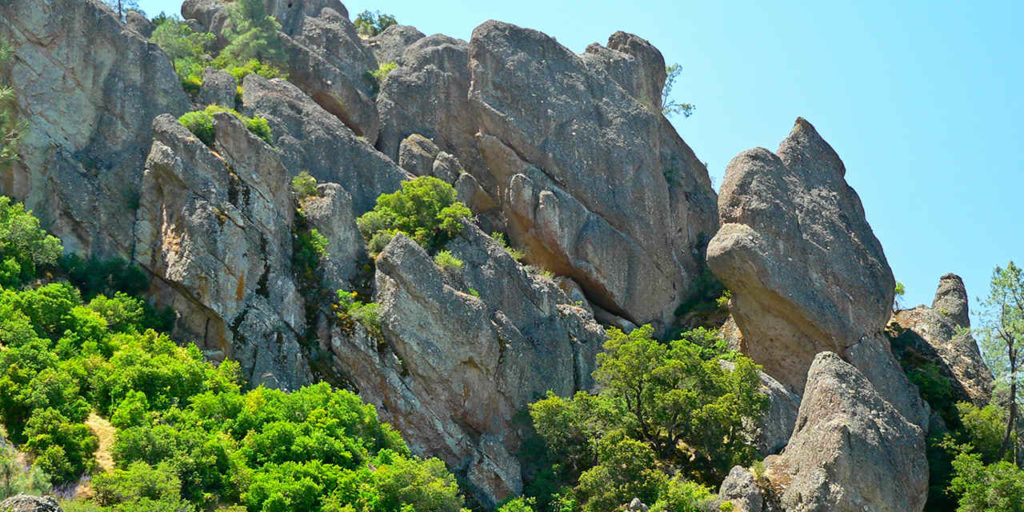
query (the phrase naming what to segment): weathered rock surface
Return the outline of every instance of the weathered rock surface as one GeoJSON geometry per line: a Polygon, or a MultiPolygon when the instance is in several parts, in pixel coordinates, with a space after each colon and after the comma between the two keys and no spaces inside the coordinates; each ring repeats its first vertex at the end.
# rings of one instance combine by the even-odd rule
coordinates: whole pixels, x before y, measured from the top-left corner
{"type": "Polygon", "coordinates": [[[719,494],[720,500],[732,503],[734,507],[734,512],[762,512],[764,508],[764,502],[763,493],[751,472],[741,466],[737,466],[732,468],[720,487],[719,494]]]}
{"type": "Polygon", "coordinates": [[[707,257],[709,266],[732,293],[731,312],[743,336],[739,347],[775,377],[798,393],[802,392],[807,371],[816,354],[823,351],[838,352],[861,369],[882,395],[915,424],[926,425],[928,414],[915,388],[911,385],[890,352],[882,331],[890,313],[895,283],[881,247],[868,225],[857,193],[845,183],[845,165],[809,122],[800,118],[775,155],[762,147],[741,153],[728,166],[718,202],[722,227],[708,245],[707,257]]]}
{"type": "MultiPolygon", "coordinates": [[[[368,72],[376,70],[378,66],[373,53],[357,34],[344,6],[338,0],[269,0],[268,12],[275,16],[282,25],[280,35],[286,57],[285,64],[289,79],[330,113],[342,120],[348,127],[371,143],[376,141],[381,126],[372,94],[372,82],[367,76],[368,72]]],[[[188,0],[182,6],[182,17],[195,20],[205,29],[221,36],[227,20],[227,4],[216,0],[188,0]]]]}
{"type": "Polygon", "coordinates": [[[393,62],[397,62],[402,56],[406,48],[415,42],[425,37],[425,35],[414,27],[403,25],[392,25],[376,36],[372,37],[368,44],[375,55],[378,63],[383,64],[393,62]]]}
{"type": "Polygon", "coordinates": [[[310,371],[297,340],[305,327],[303,302],[291,274],[292,229],[295,211],[290,194],[290,178],[274,149],[249,132],[234,115],[215,114],[216,152],[209,149],[171,116],[159,116],[154,123],[154,140],[143,179],[142,198],[135,229],[136,261],[157,278],[154,284],[158,302],[172,306],[179,314],[176,329],[179,338],[193,340],[202,348],[242,362],[244,375],[254,385],[293,388],[310,381],[310,371]]]}
{"type": "Polygon", "coordinates": [[[993,387],[993,375],[982,358],[976,340],[965,330],[970,328],[968,296],[961,278],[954,274],[945,274],[941,279],[931,307],[921,306],[911,309],[898,311],[894,314],[888,330],[894,336],[893,343],[894,352],[905,362],[913,365],[923,362],[934,363],[951,382],[954,401],[969,401],[979,406],[987,405],[990,401],[993,387]]]}
{"type": "MultiPolygon", "coordinates": [[[[757,428],[757,437],[755,443],[761,455],[765,456],[779,453],[788,443],[796,424],[800,403],[800,397],[790,391],[782,384],[764,372],[759,372],[761,383],[761,390],[769,399],[769,407],[757,428]]],[[[721,361],[721,365],[731,371],[735,368],[733,362],[721,361]]]]}
{"type": "MultiPolygon", "coordinates": [[[[715,197],[706,170],[657,109],[652,109],[646,92],[624,88],[611,78],[612,64],[575,55],[553,39],[538,32],[492,21],[475,28],[470,45],[471,86],[468,94],[479,124],[481,151],[489,174],[475,177],[498,200],[507,217],[511,239],[528,248],[531,260],[561,275],[570,276],[586,290],[592,302],[635,323],[669,321],[676,305],[693,291],[693,280],[702,266],[702,243],[717,229],[715,197]]],[[[618,44],[628,36],[616,34],[609,46],[626,48],[639,42],[618,44]]]]}
{"type": "Polygon", "coordinates": [[[305,170],[321,182],[334,182],[344,187],[352,197],[356,216],[373,207],[378,196],[398,189],[402,180],[409,178],[410,174],[402,170],[391,160],[375,150],[368,142],[360,138],[345,125],[314,102],[293,84],[280,79],[268,80],[255,75],[248,75],[243,82],[244,113],[259,115],[267,119],[272,129],[274,143],[286,168],[296,174],[305,170]]]}
{"type": "Polygon", "coordinates": [[[21,494],[8,498],[0,503],[0,512],[62,512],[62,509],[57,501],[52,496],[36,496],[21,494]]]}
{"type": "Polygon", "coordinates": [[[378,406],[382,417],[400,429],[415,452],[438,456],[467,479],[475,496],[488,506],[522,491],[519,463],[514,457],[522,436],[511,417],[550,389],[563,396],[590,387],[595,356],[604,338],[603,330],[584,309],[574,305],[552,281],[529,273],[498,244],[469,223],[462,234],[447,245],[450,251],[465,262],[462,270],[443,272],[423,249],[403,235],[397,236],[377,259],[376,289],[385,340],[374,340],[358,327],[352,335],[336,329],[331,344],[339,368],[360,391],[363,398],[378,406]]]}
{"type": "Polygon", "coordinates": [[[8,74],[18,97],[19,112],[26,125],[20,147],[22,159],[9,173],[0,177],[0,193],[20,199],[40,217],[45,226],[63,239],[66,250],[106,255],[131,255],[131,231],[143,167],[152,137],[151,124],[155,116],[167,112],[178,115],[189,109],[189,101],[180,87],[173,68],[162,51],[133,30],[128,30],[109,9],[91,0],[56,0],[47,2],[11,1],[0,3],[0,36],[15,50],[8,74]]]}
{"type": "Polygon", "coordinates": [[[136,10],[129,10],[125,16],[126,19],[125,24],[127,28],[136,32],[144,38],[148,39],[151,36],[155,29],[155,25],[147,19],[145,15],[136,10]]]}
{"type": "Polygon", "coordinates": [[[216,104],[232,109],[236,107],[236,100],[238,84],[233,76],[225,71],[212,68],[207,68],[204,72],[202,85],[199,96],[199,105],[205,105],[216,104]]]}
{"type": "Polygon", "coordinates": [[[781,455],[766,458],[766,475],[785,510],[794,512],[829,510],[840,512],[886,511],[913,512],[922,510],[927,496],[928,474],[923,431],[905,418],[878,394],[861,372],[834,353],[826,352],[818,355],[811,365],[796,427],[788,445],[781,455]]]}

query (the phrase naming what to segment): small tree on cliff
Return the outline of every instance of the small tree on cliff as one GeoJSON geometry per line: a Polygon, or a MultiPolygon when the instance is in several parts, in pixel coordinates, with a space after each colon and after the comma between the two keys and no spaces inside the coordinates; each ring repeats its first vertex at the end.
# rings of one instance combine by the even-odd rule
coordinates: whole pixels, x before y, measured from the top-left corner
{"type": "Polygon", "coordinates": [[[1017,389],[1021,379],[1020,365],[1021,349],[1024,342],[1024,271],[1011,261],[1005,268],[996,267],[992,277],[989,297],[982,302],[984,308],[982,325],[980,330],[985,359],[998,381],[1004,382],[1009,387],[1009,414],[998,458],[1003,460],[1013,440],[1014,428],[1018,418],[1017,389]]]}
{"type": "Polygon", "coordinates": [[[663,116],[670,117],[681,113],[684,117],[690,117],[695,109],[695,106],[689,103],[680,103],[672,98],[672,93],[675,83],[682,71],[680,64],[673,64],[666,67],[667,74],[662,93],[662,100],[663,116]]]}

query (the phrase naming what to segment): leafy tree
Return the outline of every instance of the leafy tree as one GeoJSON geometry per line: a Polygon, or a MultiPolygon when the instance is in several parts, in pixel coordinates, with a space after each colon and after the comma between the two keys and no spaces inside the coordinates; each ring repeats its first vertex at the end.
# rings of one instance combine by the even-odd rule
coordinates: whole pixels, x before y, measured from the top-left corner
{"type": "Polygon", "coordinates": [[[1005,382],[1009,387],[1008,416],[998,458],[1002,459],[1010,448],[1018,418],[1017,387],[1021,380],[1020,361],[1022,343],[1024,343],[1024,272],[1011,261],[1005,268],[996,267],[992,277],[989,296],[983,301],[982,325],[980,329],[982,347],[986,362],[998,381],[1005,382]]]}
{"type": "Polygon", "coordinates": [[[150,38],[151,41],[161,47],[173,64],[180,80],[189,92],[197,93],[202,81],[204,71],[210,60],[209,51],[216,38],[215,34],[197,32],[187,23],[176,17],[166,17],[156,28],[150,38]]]}
{"type": "Polygon", "coordinates": [[[893,312],[900,310],[902,307],[902,301],[905,294],[905,284],[897,280],[894,291],[893,312]]]}
{"type": "Polygon", "coordinates": [[[35,278],[38,268],[55,265],[63,250],[59,240],[41,229],[38,220],[19,203],[12,203],[9,197],[0,196],[0,285],[7,287],[19,286],[35,278]]]}
{"type": "Polygon", "coordinates": [[[13,448],[0,444],[0,501],[18,494],[47,494],[51,489],[50,477],[43,472],[38,465],[24,466],[17,458],[17,454],[13,448]]]}
{"type": "Polygon", "coordinates": [[[673,64],[666,67],[666,78],[662,92],[662,113],[667,117],[671,117],[675,115],[681,114],[685,117],[690,117],[695,109],[694,105],[687,103],[680,103],[672,98],[672,94],[675,83],[682,71],[680,64],[673,64]]]}
{"type": "Polygon", "coordinates": [[[378,197],[374,209],[358,218],[357,225],[372,254],[378,254],[397,232],[402,232],[427,249],[433,251],[440,249],[445,243],[463,230],[462,220],[471,216],[471,211],[457,199],[456,191],[451,185],[434,177],[425,176],[402,182],[401,190],[378,197]]]}
{"type": "Polygon", "coordinates": [[[958,512],[1024,512],[1024,472],[1010,462],[1002,461],[987,465],[983,462],[981,454],[965,452],[957,456],[953,463],[955,474],[950,489],[959,499],[958,512]]]}
{"type": "Polygon", "coordinates": [[[359,34],[365,37],[370,37],[378,35],[390,26],[397,24],[397,20],[394,16],[387,14],[381,14],[380,11],[371,12],[367,9],[358,14],[353,23],[359,34]]]}
{"type": "Polygon", "coordinates": [[[280,23],[268,13],[263,0],[237,0],[228,10],[228,22],[225,27],[224,34],[229,44],[223,49],[217,59],[220,67],[242,66],[253,59],[275,65],[284,63],[286,59],[278,33],[281,28],[280,23]]]}

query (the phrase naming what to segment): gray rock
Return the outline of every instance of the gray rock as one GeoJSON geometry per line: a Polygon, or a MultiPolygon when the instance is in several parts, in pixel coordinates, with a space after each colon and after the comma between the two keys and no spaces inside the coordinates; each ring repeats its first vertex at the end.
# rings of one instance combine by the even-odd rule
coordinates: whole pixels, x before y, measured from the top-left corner
{"type": "Polygon", "coordinates": [[[411,176],[371,146],[367,141],[359,138],[339,120],[332,116],[291,83],[280,79],[268,80],[255,75],[248,75],[243,82],[244,112],[265,117],[272,129],[276,147],[286,168],[296,174],[304,170],[320,181],[338,183],[351,194],[356,215],[372,209],[378,196],[398,189],[402,180],[411,176]]]}
{"type": "Polygon", "coordinates": [[[132,227],[143,167],[152,138],[151,124],[154,116],[167,112],[180,116],[190,106],[171,65],[162,51],[133,30],[127,30],[110,10],[95,2],[76,0],[31,1],[16,0],[0,3],[0,36],[15,50],[8,73],[18,97],[18,111],[26,125],[20,147],[21,161],[0,178],[0,192],[25,202],[41,219],[44,226],[63,239],[66,250],[106,256],[131,254],[132,227]]]}
{"type": "Polygon", "coordinates": [[[199,103],[204,106],[206,105],[215,104],[234,109],[236,106],[236,98],[238,89],[238,85],[234,77],[225,71],[212,68],[208,68],[204,71],[203,80],[203,84],[199,96],[199,103]]]}
{"type": "Polygon", "coordinates": [[[178,314],[175,330],[176,338],[193,340],[205,351],[219,351],[241,363],[243,373],[252,385],[295,388],[309,382],[310,371],[298,338],[305,328],[304,304],[291,271],[292,232],[295,208],[291,199],[290,178],[274,149],[248,131],[237,118],[227,113],[215,114],[216,155],[171,116],[163,115],[154,120],[154,140],[143,179],[142,198],[135,228],[136,261],[154,276],[153,288],[157,304],[172,306],[178,314]]]}
{"type": "Polygon", "coordinates": [[[134,31],[143,37],[147,39],[152,36],[155,29],[153,23],[148,20],[145,15],[135,10],[129,10],[126,14],[126,20],[125,24],[128,29],[134,31]]]}
{"type": "MultiPolygon", "coordinates": [[[[381,126],[372,95],[372,83],[367,74],[378,67],[373,53],[357,34],[344,6],[336,0],[268,0],[268,11],[281,22],[282,28],[280,33],[289,80],[356,133],[372,143],[376,141],[381,126]]],[[[195,19],[209,31],[217,34],[223,45],[223,31],[226,20],[228,5],[214,0],[187,0],[182,7],[183,17],[195,19]]]]}
{"type": "Polygon", "coordinates": [[[328,240],[327,254],[320,262],[323,284],[330,290],[346,289],[350,290],[354,288],[354,281],[362,266],[368,262],[363,239],[357,227],[353,209],[353,201],[349,193],[337,183],[326,183],[318,185],[318,194],[304,199],[299,204],[302,214],[310,228],[315,229],[328,240]]]}
{"type": "Polygon", "coordinates": [[[792,390],[801,393],[808,367],[816,354],[823,351],[836,351],[859,367],[884,396],[911,421],[926,426],[928,415],[924,404],[892,356],[881,332],[890,313],[895,283],[881,247],[867,223],[858,195],[844,180],[845,168],[839,157],[808,122],[800,118],[776,155],[762,148],[745,151],[730,162],[721,190],[719,206],[722,227],[708,245],[707,258],[710,268],[732,293],[731,312],[742,334],[741,349],[792,390]]]}
{"type": "Polygon", "coordinates": [[[702,245],[717,228],[715,195],[704,167],[658,111],[653,111],[616,83],[601,66],[595,66],[542,33],[490,20],[475,29],[470,44],[471,87],[468,95],[481,132],[478,144],[487,169],[466,165],[487,192],[497,198],[508,220],[510,239],[529,248],[529,261],[578,281],[594,304],[635,323],[669,322],[677,305],[694,291],[694,279],[703,267],[702,245]]]}
{"type": "Polygon", "coordinates": [[[0,512],[62,512],[62,509],[57,501],[52,496],[36,496],[21,494],[8,498],[0,503],[0,512]]]}
{"type": "Polygon", "coordinates": [[[945,274],[941,279],[931,307],[921,306],[912,309],[896,311],[888,329],[893,337],[894,352],[904,361],[914,364],[929,362],[936,365],[952,384],[953,397],[954,401],[969,401],[981,407],[990,403],[994,384],[992,374],[982,357],[976,341],[968,330],[970,326],[968,298],[962,279],[954,274],[945,274]]]}
{"type": "Polygon", "coordinates": [[[784,509],[793,512],[831,510],[839,512],[919,512],[924,508],[928,489],[928,468],[925,452],[924,431],[906,419],[877,393],[862,373],[832,352],[817,355],[811,366],[796,426],[789,444],[781,455],[766,458],[766,476],[777,493],[784,509]]]}
{"type": "Polygon", "coordinates": [[[635,35],[619,31],[610,36],[606,48],[595,43],[588,46],[582,58],[590,64],[601,68],[627,92],[653,112],[662,112],[662,90],[666,77],[666,67],[664,59],[660,52],[646,40],[635,35]]]}
{"type": "Polygon", "coordinates": [[[458,159],[454,155],[440,150],[433,164],[431,171],[432,175],[450,184],[454,184],[461,175],[466,173],[458,159]]]}
{"type": "Polygon", "coordinates": [[[591,374],[605,334],[586,310],[573,304],[551,280],[531,274],[493,240],[469,223],[463,232],[446,247],[465,264],[457,272],[442,272],[424,250],[403,235],[396,236],[377,259],[375,299],[379,304],[385,339],[377,341],[365,335],[359,326],[350,334],[335,329],[331,345],[340,372],[361,391],[361,397],[377,405],[383,418],[400,430],[415,452],[439,457],[468,480],[477,498],[488,507],[523,490],[518,461],[513,457],[524,434],[512,417],[549,389],[564,396],[592,386],[591,374]]]}
{"type": "MultiPolygon", "coordinates": [[[[755,443],[761,455],[766,456],[779,453],[785,448],[796,424],[800,403],[800,397],[790,391],[782,384],[764,372],[759,372],[761,383],[761,390],[769,399],[769,407],[759,425],[756,426],[757,436],[755,443]]],[[[731,371],[735,368],[734,363],[727,361],[720,361],[721,366],[731,371]]]]}
{"type": "Polygon", "coordinates": [[[727,501],[733,504],[735,512],[762,512],[764,508],[764,498],[753,474],[742,466],[734,466],[721,485],[718,497],[723,501],[727,501]]]}
{"type": "Polygon", "coordinates": [[[406,48],[417,41],[425,37],[425,35],[414,27],[403,25],[392,25],[376,36],[370,38],[369,45],[375,55],[378,62],[382,64],[392,62],[397,62],[402,56],[406,48]]]}
{"type": "Polygon", "coordinates": [[[629,504],[624,507],[627,512],[647,512],[650,508],[645,504],[638,498],[634,498],[629,504]]]}
{"type": "Polygon", "coordinates": [[[399,166],[416,176],[428,176],[432,174],[434,162],[440,150],[430,139],[418,134],[412,134],[404,139],[400,146],[398,157],[399,166]]]}

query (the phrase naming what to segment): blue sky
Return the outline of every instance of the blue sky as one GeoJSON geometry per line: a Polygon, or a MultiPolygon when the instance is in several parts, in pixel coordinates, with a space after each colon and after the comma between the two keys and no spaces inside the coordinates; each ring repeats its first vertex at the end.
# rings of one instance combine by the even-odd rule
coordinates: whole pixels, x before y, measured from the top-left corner
{"type": "MultiPolygon", "coordinates": [[[[729,160],[743,149],[760,146],[775,150],[798,115],[809,119],[845,160],[848,182],[856,189],[897,278],[907,284],[906,304],[930,303],[940,275],[953,271],[964,277],[971,299],[986,295],[993,266],[1024,257],[1024,94],[1024,1],[965,2],[787,2],[735,1],[727,2],[518,0],[514,2],[481,2],[477,0],[353,1],[344,3],[352,15],[367,8],[388,13],[428,34],[443,33],[468,40],[473,27],[490,18],[544,31],[577,52],[619,30],[635,33],[655,43],[669,63],[679,62],[684,70],[675,97],[698,106],[692,118],[674,120],[677,128],[719,183],[729,160]]],[[[140,0],[146,13],[179,12],[180,0],[140,0]]]]}

